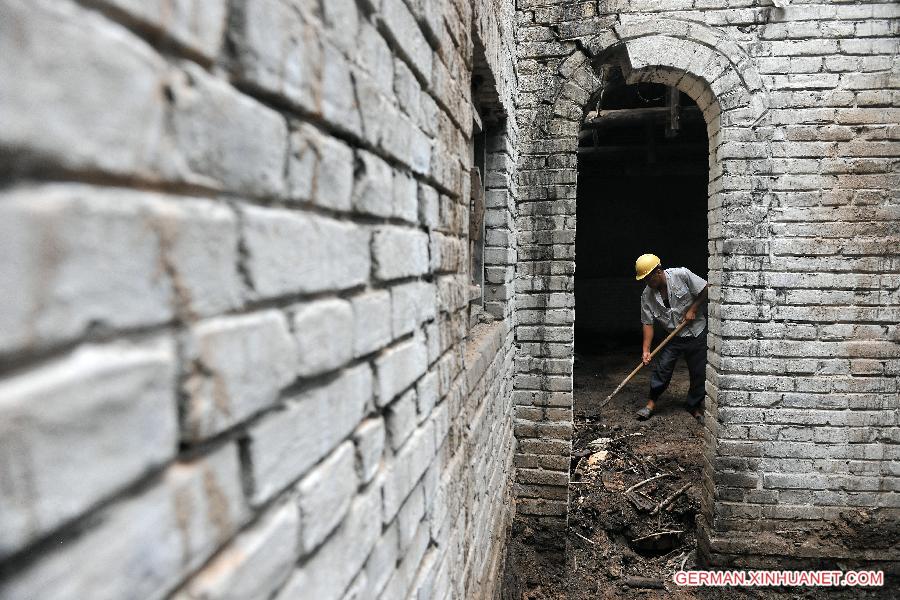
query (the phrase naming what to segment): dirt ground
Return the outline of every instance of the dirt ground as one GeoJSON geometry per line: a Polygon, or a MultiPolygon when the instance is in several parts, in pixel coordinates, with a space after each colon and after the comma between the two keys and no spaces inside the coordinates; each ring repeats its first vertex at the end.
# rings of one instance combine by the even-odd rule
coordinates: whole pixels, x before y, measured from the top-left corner
{"type": "Polygon", "coordinates": [[[604,408],[598,409],[599,404],[637,364],[639,354],[618,349],[607,349],[576,355],[574,382],[575,400],[575,430],[571,471],[569,528],[565,548],[548,548],[545,535],[522,522],[514,526],[508,552],[503,598],[507,600],[537,600],[618,598],[652,600],[665,598],[717,600],[756,598],[897,598],[886,588],[827,590],[821,588],[783,589],[759,588],[688,588],[675,586],[671,577],[676,570],[698,568],[694,520],[699,511],[702,465],[702,426],[683,408],[689,376],[682,360],[652,419],[640,422],[633,415],[644,404],[649,383],[649,369],[644,369],[604,408]]]}

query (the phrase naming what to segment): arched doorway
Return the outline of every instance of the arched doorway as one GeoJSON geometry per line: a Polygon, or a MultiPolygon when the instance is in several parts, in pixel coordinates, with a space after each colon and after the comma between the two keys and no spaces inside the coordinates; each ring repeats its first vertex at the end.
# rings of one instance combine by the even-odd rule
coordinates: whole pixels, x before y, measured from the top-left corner
{"type": "MultiPolygon", "coordinates": [[[[627,83],[619,65],[607,65],[600,70],[602,84],[586,105],[588,109],[579,133],[575,254],[575,355],[573,375],[573,432],[569,498],[569,581],[575,598],[591,591],[579,588],[579,581],[601,582],[606,571],[611,585],[623,575],[636,572],[663,579],[673,555],[685,560],[696,555],[695,524],[703,488],[704,428],[684,409],[690,380],[684,360],[679,358],[671,384],[658,401],[652,418],[640,422],[634,413],[645,405],[655,361],[640,371],[607,405],[605,399],[640,361],[642,332],[639,306],[645,284],[634,280],[634,258],[649,251],[662,257],[664,267],[682,267],[707,280],[708,226],[707,222],[708,142],[706,123],[694,100],[673,86],[652,82],[627,83]]],[[[705,335],[676,343],[702,346],[699,352],[705,354],[705,335]]],[[[654,347],[665,337],[665,331],[657,326],[654,347]]],[[[698,357],[695,367],[704,379],[705,370],[698,357]]]]}
{"type": "Polygon", "coordinates": [[[708,141],[705,121],[695,102],[685,93],[661,83],[627,84],[618,66],[605,67],[602,87],[588,103],[589,110],[579,134],[577,194],[576,279],[576,352],[582,353],[594,347],[639,340],[640,330],[637,307],[642,286],[634,282],[634,258],[648,251],[660,255],[666,266],[685,266],[705,279],[707,275],[707,217],[708,141]]]}
{"type": "Polygon", "coordinates": [[[532,415],[539,406],[541,417],[517,419],[518,461],[538,466],[517,471],[519,503],[518,516],[535,520],[543,527],[567,527],[571,500],[567,494],[573,434],[573,363],[575,348],[575,246],[579,135],[592,99],[603,84],[601,65],[618,64],[627,84],[650,83],[678,88],[696,103],[705,124],[709,167],[706,188],[708,261],[710,285],[706,420],[703,430],[703,475],[699,540],[705,554],[732,553],[735,546],[729,521],[722,517],[734,504],[719,492],[730,493],[734,482],[752,484],[751,477],[743,477],[742,466],[718,458],[729,451],[730,433],[718,430],[719,387],[734,385],[722,357],[734,351],[735,340],[722,337],[722,326],[742,308],[722,304],[720,292],[725,285],[743,286],[739,244],[743,224],[726,222],[725,215],[740,216],[733,206],[750,198],[760,175],[746,157],[758,147],[744,142],[755,139],[754,127],[767,113],[767,101],[758,77],[737,48],[714,35],[679,22],[657,21],[617,27],[615,37],[602,32],[560,63],[540,102],[532,109],[520,159],[518,219],[519,240],[516,278],[518,322],[516,334],[518,353],[515,401],[532,415]]]}

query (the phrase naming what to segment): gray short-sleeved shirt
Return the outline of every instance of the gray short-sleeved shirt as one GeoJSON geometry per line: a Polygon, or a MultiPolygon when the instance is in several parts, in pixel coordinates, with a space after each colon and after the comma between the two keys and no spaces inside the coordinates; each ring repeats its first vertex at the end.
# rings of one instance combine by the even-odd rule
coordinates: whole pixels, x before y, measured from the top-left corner
{"type": "MultiPolygon", "coordinates": [[[[647,286],[642,293],[641,302],[641,322],[645,325],[652,325],[656,319],[668,332],[673,330],[684,320],[684,315],[690,306],[706,286],[707,282],[685,267],[664,269],[667,281],[669,308],[665,306],[660,292],[647,286]]],[[[706,326],[706,317],[703,311],[698,311],[696,319],[679,333],[679,337],[697,337],[703,332],[706,326]]]]}

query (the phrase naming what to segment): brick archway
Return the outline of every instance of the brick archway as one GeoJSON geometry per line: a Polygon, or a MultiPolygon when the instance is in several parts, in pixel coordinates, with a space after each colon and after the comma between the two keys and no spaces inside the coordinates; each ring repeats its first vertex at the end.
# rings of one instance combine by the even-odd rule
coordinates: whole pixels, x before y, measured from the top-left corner
{"type": "Polygon", "coordinates": [[[519,361],[516,381],[519,513],[563,527],[567,517],[568,458],[571,450],[573,397],[575,221],[578,134],[590,99],[602,85],[596,67],[618,63],[628,83],[651,82],[674,86],[692,97],[705,116],[709,145],[708,221],[710,302],[705,461],[701,533],[707,554],[729,553],[720,536],[728,531],[717,502],[731,472],[718,464],[720,435],[716,414],[729,400],[718,393],[729,373],[723,358],[738,354],[721,335],[730,313],[742,308],[722,301],[721,291],[746,258],[760,253],[754,238],[755,224],[742,217],[754,202],[757,178],[765,174],[768,157],[767,98],[761,79],[742,50],[715,30],[696,23],[662,19],[635,19],[622,22],[583,41],[580,49],[561,62],[529,124],[523,124],[527,135],[519,177],[519,257],[517,268],[519,361]]]}

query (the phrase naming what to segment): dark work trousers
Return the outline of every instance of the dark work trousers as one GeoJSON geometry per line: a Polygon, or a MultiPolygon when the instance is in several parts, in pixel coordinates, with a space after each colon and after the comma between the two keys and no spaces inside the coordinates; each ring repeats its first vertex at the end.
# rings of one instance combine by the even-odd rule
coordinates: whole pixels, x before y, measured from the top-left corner
{"type": "Polygon", "coordinates": [[[690,387],[687,399],[687,405],[690,410],[699,406],[705,397],[705,375],[707,344],[707,332],[705,328],[698,337],[675,337],[660,351],[654,359],[654,367],[650,381],[650,398],[655,401],[665,391],[669,384],[678,358],[683,355],[687,363],[690,376],[690,387]]]}

